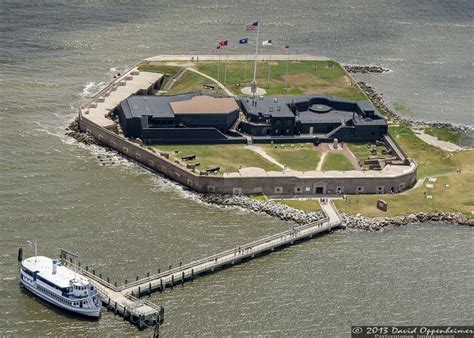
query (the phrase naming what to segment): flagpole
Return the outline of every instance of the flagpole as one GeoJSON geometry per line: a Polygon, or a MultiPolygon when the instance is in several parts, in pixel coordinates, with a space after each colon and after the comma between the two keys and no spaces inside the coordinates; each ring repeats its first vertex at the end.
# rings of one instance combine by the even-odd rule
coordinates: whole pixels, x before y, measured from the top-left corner
{"type": "Polygon", "coordinates": [[[226,85],[227,71],[226,73],[227,58],[227,54],[225,54],[225,58],[224,69],[224,85],[226,85]]]}
{"type": "Polygon", "coordinates": [[[36,238],[34,242],[35,248],[35,263],[37,260],[37,240],[36,238]]]}
{"type": "Polygon", "coordinates": [[[220,52],[219,50],[217,51],[218,55],[218,71],[217,78],[218,76],[218,81],[220,84],[220,52]]]}
{"type": "Polygon", "coordinates": [[[247,50],[245,56],[244,71],[244,87],[246,83],[247,67],[247,54],[248,56],[247,50]]]}
{"type": "Polygon", "coordinates": [[[256,75],[257,67],[258,48],[259,44],[259,33],[260,21],[258,21],[257,27],[256,46],[255,58],[254,65],[254,70],[252,86],[252,91],[254,95],[255,96],[257,89],[256,75]]]}
{"type": "Polygon", "coordinates": [[[268,85],[267,85],[269,89],[270,83],[270,68],[271,58],[271,54],[269,54],[268,65],[268,81],[267,79],[268,85]]]}
{"type": "Polygon", "coordinates": [[[289,57],[289,52],[287,52],[287,61],[286,68],[285,85],[285,94],[287,93],[288,87],[288,73],[289,57]]]}

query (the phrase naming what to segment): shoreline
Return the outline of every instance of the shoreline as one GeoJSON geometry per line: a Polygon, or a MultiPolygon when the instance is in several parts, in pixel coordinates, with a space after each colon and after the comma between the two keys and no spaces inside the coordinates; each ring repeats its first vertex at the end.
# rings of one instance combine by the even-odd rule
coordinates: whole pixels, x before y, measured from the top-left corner
{"type": "MultiPolygon", "coordinates": [[[[267,201],[260,201],[244,195],[231,195],[205,194],[193,192],[201,202],[223,208],[231,207],[240,208],[253,212],[263,214],[300,225],[313,222],[325,217],[321,211],[313,212],[308,212],[269,200],[267,201]]],[[[474,226],[474,218],[470,218],[459,212],[451,212],[440,211],[436,212],[420,212],[412,214],[403,215],[388,217],[370,217],[345,213],[341,213],[343,218],[344,223],[347,229],[354,229],[368,231],[377,231],[387,228],[397,227],[403,225],[432,222],[444,222],[450,224],[470,226],[474,226]]],[[[110,149],[96,141],[96,139],[79,130],[78,121],[76,118],[68,126],[65,134],[86,145],[98,145],[110,149]]],[[[119,157],[124,155],[118,153],[119,157]]],[[[174,183],[181,185],[177,182],[174,183]]]]}
{"type": "MultiPolygon", "coordinates": [[[[455,225],[474,226],[474,219],[469,218],[459,212],[439,212],[420,212],[401,216],[385,217],[368,217],[341,213],[343,220],[346,229],[351,229],[369,231],[373,232],[382,230],[386,228],[393,228],[405,225],[420,223],[441,222],[455,225]]],[[[198,197],[203,202],[221,207],[239,207],[253,212],[262,213],[286,221],[291,221],[297,224],[311,223],[324,217],[322,211],[314,212],[307,212],[271,201],[259,201],[246,196],[238,195],[225,195],[203,194],[198,197]]]]}
{"type": "Polygon", "coordinates": [[[387,119],[388,119],[394,124],[398,124],[402,123],[407,124],[412,128],[420,129],[429,128],[443,128],[452,132],[462,133],[466,133],[474,130],[474,126],[468,126],[454,123],[446,122],[441,122],[437,121],[431,122],[420,120],[416,120],[404,117],[395,112],[387,106],[383,98],[374,88],[363,81],[356,82],[360,88],[387,119]]]}

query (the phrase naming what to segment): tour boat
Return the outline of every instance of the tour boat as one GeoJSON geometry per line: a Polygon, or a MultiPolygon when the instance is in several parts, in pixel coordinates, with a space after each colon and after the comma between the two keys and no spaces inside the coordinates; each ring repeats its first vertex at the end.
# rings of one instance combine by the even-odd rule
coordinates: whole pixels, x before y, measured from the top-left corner
{"type": "Polygon", "coordinates": [[[85,316],[95,318],[99,318],[102,305],[101,301],[98,295],[96,287],[91,284],[87,278],[68,268],[62,261],[42,256],[33,256],[21,261],[20,280],[23,286],[29,291],[48,302],[62,309],[85,316]]]}

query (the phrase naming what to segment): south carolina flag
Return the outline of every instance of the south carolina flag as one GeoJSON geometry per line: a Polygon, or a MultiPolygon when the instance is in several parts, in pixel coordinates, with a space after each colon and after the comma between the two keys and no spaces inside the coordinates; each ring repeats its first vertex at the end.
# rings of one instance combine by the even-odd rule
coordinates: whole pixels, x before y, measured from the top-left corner
{"type": "Polygon", "coordinates": [[[272,44],[272,40],[265,40],[267,41],[263,41],[262,44],[264,46],[271,46],[272,44]]]}
{"type": "Polygon", "coordinates": [[[248,38],[244,38],[239,40],[239,44],[247,44],[248,42],[248,38]]]}

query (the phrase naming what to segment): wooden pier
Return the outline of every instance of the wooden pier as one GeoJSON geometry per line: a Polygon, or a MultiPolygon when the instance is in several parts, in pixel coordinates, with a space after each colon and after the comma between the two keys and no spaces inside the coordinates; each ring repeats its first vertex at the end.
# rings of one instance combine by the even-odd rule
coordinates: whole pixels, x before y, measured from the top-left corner
{"type": "Polygon", "coordinates": [[[341,217],[331,200],[320,204],[326,217],[316,222],[296,227],[237,247],[211,256],[140,279],[118,286],[96,275],[95,271],[82,267],[68,256],[69,252],[61,249],[61,258],[69,265],[75,267],[97,287],[101,300],[106,307],[141,328],[147,327],[162,323],[164,319],[164,308],[139,297],[143,295],[150,295],[154,292],[161,291],[195,278],[200,275],[207,274],[239,263],[293,244],[339,227],[343,227],[341,217]]]}

